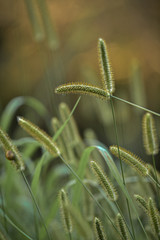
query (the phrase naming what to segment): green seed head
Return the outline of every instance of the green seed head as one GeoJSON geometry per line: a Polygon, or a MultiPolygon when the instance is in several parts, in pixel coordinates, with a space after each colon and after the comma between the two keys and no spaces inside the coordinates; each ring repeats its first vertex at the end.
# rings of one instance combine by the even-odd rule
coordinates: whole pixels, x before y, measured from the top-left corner
{"type": "Polygon", "coordinates": [[[99,57],[101,70],[102,74],[102,79],[103,85],[106,90],[107,91],[111,94],[114,93],[115,88],[114,85],[113,76],[109,59],[108,54],[107,48],[104,40],[100,38],[98,42],[99,57]]]}
{"type": "Polygon", "coordinates": [[[72,231],[72,223],[70,214],[67,208],[67,207],[69,203],[68,198],[66,193],[62,188],[59,194],[60,202],[60,204],[62,217],[66,231],[67,233],[71,233],[72,231]]]}
{"type": "Polygon", "coordinates": [[[151,114],[150,113],[146,113],[143,118],[142,125],[143,132],[143,136],[144,146],[147,154],[149,155],[153,155],[158,153],[159,149],[158,141],[156,132],[154,120],[151,114]]]}
{"type": "Polygon", "coordinates": [[[100,184],[106,193],[108,198],[112,201],[116,201],[118,197],[117,193],[109,178],[104,174],[102,170],[95,161],[91,161],[91,167],[100,184]]]}
{"type": "Polygon", "coordinates": [[[121,147],[119,147],[119,151],[118,152],[118,147],[116,146],[110,146],[110,150],[112,154],[119,158],[119,152],[120,154],[120,158],[125,162],[128,164],[138,172],[141,176],[145,176],[148,175],[149,172],[146,164],[137,156],[131,152],[121,147]]]}
{"type": "Polygon", "coordinates": [[[128,232],[125,222],[120,213],[118,213],[116,219],[116,224],[118,228],[120,233],[120,234],[124,237],[120,239],[124,240],[129,240],[130,239],[128,235],[128,232]]]}
{"type": "Polygon", "coordinates": [[[21,156],[17,148],[12,142],[9,136],[1,129],[0,130],[0,141],[5,152],[6,159],[10,160],[10,161],[14,167],[18,170],[23,171],[25,168],[22,157],[21,156]]]}
{"type": "Polygon", "coordinates": [[[56,93],[67,94],[69,93],[82,94],[94,96],[101,99],[106,100],[104,99],[109,99],[110,95],[109,92],[104,90],[100,88],[89,84],[79,83],[73,84],[75,83],[71,83],[67,84],[61,85],[55,89],[55,91],[56,93]]]}
{"type": "Polygon", "coordinates": [[[21,117],[18,117],[18,122],[21,127],[29,134],[43,145],[48,151],[49,152],[54,156],[56,156],[60,155],[60,151],[51,137],[47,135],[44,131],[39,128],[39,127],[32,123],[28,120],[21,117]]]}
{"type": "Polygon", "coordinates": [[[105,234],[101,223],[99,219],[96,217],[95,216],[94,222],[94,226],[96,237],[97,240],[106,240],[105,234]]]}

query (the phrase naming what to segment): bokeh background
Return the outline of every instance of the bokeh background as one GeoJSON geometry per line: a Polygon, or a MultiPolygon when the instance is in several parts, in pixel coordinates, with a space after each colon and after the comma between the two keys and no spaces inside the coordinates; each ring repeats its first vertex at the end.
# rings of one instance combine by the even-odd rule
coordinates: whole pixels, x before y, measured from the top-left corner
{"type": "MultiPolygon", "coordinates": [[[[72,82],[84,82],[96,84],[101,87],[101,77],[99,69],[97,43],[99,37],[104,38],[108,46],[110,58],[114,74],[116,89],[115,95],[134,102],[160,113],[160,70],[159,66],[160,60],[160,0],[145,0],[138,1],[120,0],[112,1],[98,0],[86,1],[70,0],[66,1],[62,0],[20,0],[14,1],[10,0],[4,1],[0,0],[0,96],[1,112],[8,102],[15,97],[20,96],[32,96],[44,103],[51,116],[57,116],[58,112],[58,104],[62,101],[66,101],[72,109],[77,99],[77,96],[59,96],[54,93],[55,87],[63,83],[72,82]]],[[[110,106],[103,102],[87,96],[83,96],[81,100],[75,115],[82,136],[85,128],[92,128],[95,132],[100,140],[106,143],[115,143],[115,138],[111,113],[110,106]]],[[[141,123],[142,117],[144,112],[135,110],[131,107],[124,104],[115,102],[116,112],[120,138],[120,143],[134,151],[143,155],[141,123]]],[[[155,118],[158,131],[159,133],[159,119],[155,118]]]]}

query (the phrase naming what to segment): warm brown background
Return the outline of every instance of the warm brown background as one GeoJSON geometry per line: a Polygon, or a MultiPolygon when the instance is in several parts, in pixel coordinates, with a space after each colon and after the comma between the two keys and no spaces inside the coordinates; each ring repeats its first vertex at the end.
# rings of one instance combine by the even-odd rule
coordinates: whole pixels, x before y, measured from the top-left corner
{"type": "MultiPolygon", "coordinates": [[[[97,57],[97,41],[99,37],[104,38],[109,47],[111,60],[116,81],[127,81],[129,76],[132,61],[136,58],[140,63],[143,79],[145,82],[150,107],[158,108],[160,84],[160,70],[159,66],[160,60],[160,0],[146,1],[138,1],[120,0],[112,1],[98,0],[86,1],[72,0],[64,1],[50,0],[46,1],[50,14],[51,20],[59,40],[59,49],[50,51],[46,39],[40,42],[36,42],[34,38],[32,25],[26,7],[25,0],[19,0],[15,1],[9,0],[5,1],[1,0],[0,3],[0,65],[1,103],[6,104],[8,100],[17,95],[35,95],[44,96],[49,87],[46,82],[46,70],[49,70],[49,81],[51,85],[56,86],[61,82],[74,81],[88,81],[87,76],[88,72],[95,73],[99,78],[99,69],[97,57]],[[40,89],[39,84],[46,86],[40,89]]],[[[42,3],[42,0],[36,0],[38,1],[42,3]]],[[[51,89],[49,89],[51,95],[51,89]]]]}

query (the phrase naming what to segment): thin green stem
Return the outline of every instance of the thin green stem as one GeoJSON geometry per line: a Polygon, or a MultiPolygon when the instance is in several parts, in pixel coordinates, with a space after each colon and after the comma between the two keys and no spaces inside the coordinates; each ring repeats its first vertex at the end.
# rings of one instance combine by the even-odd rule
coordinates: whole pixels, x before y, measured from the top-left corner
{"type": "Polygon", "coordinates": [[[114,223],[109,216],[106,211],[101,205],[95,198],[94,196],[88,188],[83,182],[79,176],[77,174],[72,168],[64,159],[60,154],[59,156],[62,161],[68,168],[71,172],[77,179],[82,185],[84,188],[88,193],[97,205],[105,215],[112,225],[118,234],[122,237],[123,237],[119,232],[116,227],[114,223]]]}
{"type": "Polygon", "coordinates": [[[21,170],[21,174],[25,182],[30,194],[33,201],[38,212],[41,219],[42,223],[43,224],[47,235],[49,240],[51,240],[51,238],[48,231],[43,217],[41,213],[40,209],[34,196],[30,186],[26,177],[25,176],[24,172],[22,171],[21,170]]]}
{"type": "Polygon", "coordinates": [[[8,233],[7,222],[5,216],[5,207],[3,193],[1,187],[0,189],[1,198],[2,204],[3,215],[4,223],[4,227],[6,231],[6,233],[8,233]]]}
{"type": "Polygon", "coordinates": [[[68,236],[69,234],[69,240],[72,240],[71,232],[69,232],[68,236]]]}
{"type": "Polygon", "coordinates": [[[128,101],[120,98],[116,96],[111,95],[111,98],[114,98],[118,100],[128,104],[135,107],[150,113],[152,113],[152,114],[157,116],[160,117],[160,114],[150,110],[146,108],[141,106],[128,101]]]}
{"type": "Polygon", "coordinates": [[[35,206],[33,206],[34,212],[34,218],[35,230],[36,240],[39,240],[39,237],[38,224],[36,212],[35,206]]]}
{"type": "MultiPolygon", "coordinates": [[[[118,149],[118,153],[120,161],[121,175],[122,173],[123,184],[126,186],[124,175],[123,167],[121,158],[119,148],[119,143],[118,134],[116,120],[114,107],[112,99],[112,98],[111,96],[110,101],[112,112],[113,120],[115,132],[116,140],[118,149]]],[[[131,225],[133,236],[135,240],[135,234],[132,220],[130,208],[128,199],[126,198],[127,207],[128,209],[129,217],[131,225]]]]}
{"type": "Polygon", "coordinates": [[[148,173],[148,176],[154,184],[156,184],[158,188],[160,188],[160,184],[150,175],[148,173]]]}

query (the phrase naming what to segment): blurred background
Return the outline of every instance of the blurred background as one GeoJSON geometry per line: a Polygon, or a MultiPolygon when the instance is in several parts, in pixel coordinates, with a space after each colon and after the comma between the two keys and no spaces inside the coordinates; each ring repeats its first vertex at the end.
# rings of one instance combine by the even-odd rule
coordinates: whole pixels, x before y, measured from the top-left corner
{"type": "MultiPolygon", "coordinates": [[[[85,82],[95,84],[101,87],[101,78],[99,66],[97,46],[98,38],[103,38],[107,43],[115,80],[116,90],[115,95],[134,102],[157,112],[160,112],[160,70],[159,66],[160,60],[160,0],[155,0],[151,1],[147,0],[136,1],[122,0],[110,1],[100,0],[85,1],[71,0],[66,1],[60,0],[20,0],[14,1],[10,0],[4,1],[0,0],[0,75],[1,97],[0,103],[2,111],[10,100],[18,96],[31,96],[40,100],[47,108],[51,116],[57,116],[58,112],[58,104],[63,101],[69,104],[71,109],[79,96],[68,95],[64,96],[54,94],[54,88],[63,83],[72,82],[85,82]]],[[[94,99],[93,97],[83,96],[75,113],[75,116],[82,136],[85,128],[92,128],[98,136],[100,140],[106,143],[115,143],[114,129],[112,128],[113,122],[110,107],[107,103],[94,99]]],[[[136,110],[122,103],[115,101],[115,106],[120,138],[120,144],[127,147],[132,146],[131,150],[138,152],[145,152],[141,147],[141,122],[144,112],[136,110]]],[[[159,133],[159,119],[156,117],[156,124],[159,133]]]]}

